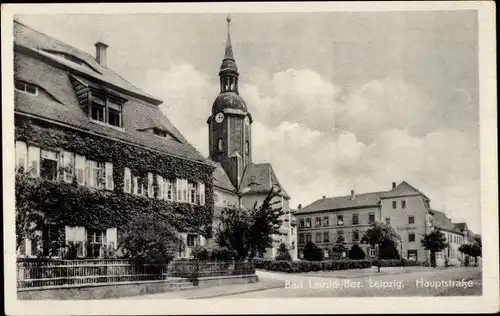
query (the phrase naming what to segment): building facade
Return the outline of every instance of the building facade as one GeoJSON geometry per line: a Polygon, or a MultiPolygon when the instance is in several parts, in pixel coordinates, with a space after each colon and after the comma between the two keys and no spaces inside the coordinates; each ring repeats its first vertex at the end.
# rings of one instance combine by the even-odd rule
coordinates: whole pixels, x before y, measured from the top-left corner
{"type": "Polygon", "coordinates": [[[464,234],[441,212],[430,209],[430,199],[424,194],[404,181],[397,185],[393,182],[391,190],[371,193],[357,194],[353,191],[347,196],[328,198],[324,197],[305,207],[298,210],[295,214],[298,224],[298,237],[299,257],[303,257],[302,250],[307,242],[312,242],[322,248],[326,258],[331,258],[334,254],[332,250],[339,236],[343,235],[349,248],[356,243],[363,249],[367,257],[376,258],[376,250],[365,244],[360,244],[360,240],[373,222],[381,222],[391,226],[401,238],[398,251],[402,257],[419,262],[430,262],[430,253],[421,244],[422,237],[435,229],[442,230],[450,244],[448,248],[437,254],[437,264],[441,266],[445,264],[445,258],[449,258],[449,264],[460,265],[464,258],[458,249],[465,242],[464,234]]]}
{"type": "Polygon", "coordinates": [[[225,207],[240,207],[249,209],[262,203],[271,189],[279,188],[281,192],[276,198],[284,212],[283,219],[283,224],[280,230],[280,235],[272,236],[276,243],[264,254],[264,258],[275,258],[276,250],[280,243],[285,243],[290,251],[292,256],[296,258],[296,234],[289,206],[290,198],[279,181],[270,163],[255,163],[252,158],[252,128],[253,118],[244,100],[239,93],[239,78],[240,74],[234,58],[230,34],[230,20],[228,16],[228,31],[225,52],[219,71],[220,83],[220,92],[213,103],[211,112],[207,121],[209,133],[209,157],[216,169],[214,173],[214,191],[215,211],[216,217],[225,207]]]}
{"type": "MultiPolygon", "coordinates": [[[[205,243],[206,229],[211,224],[213,208],[213,184],[212,177],[214,166],[193,147],[162,113],[158,107],[162,102],[139,89],[107,67],[106,60],[107,44],[96,42],[96,57],[88,54],[15,21],[14,28],[15,145],[16,167],[18,173],[28,172],[29,177],[38,181],[40,196],[31,197],[35,204],[46,216],[47,228],[30,236],[23,236],[17,250],[19,255],[26,256],[49,251],[44,245],[33,241],[41,239],[45,241],[62,240],[63,244],[73,243],[78,245],[78,257],[104,257],[119,247],[120,227],[128,221],[134,212],[180,214],[172,224],[183,241],[173,255],[187,257],[192,246],[205,243]]],[[[16,192],[25,188],[25,183],[16,181],[16,192]]]]}

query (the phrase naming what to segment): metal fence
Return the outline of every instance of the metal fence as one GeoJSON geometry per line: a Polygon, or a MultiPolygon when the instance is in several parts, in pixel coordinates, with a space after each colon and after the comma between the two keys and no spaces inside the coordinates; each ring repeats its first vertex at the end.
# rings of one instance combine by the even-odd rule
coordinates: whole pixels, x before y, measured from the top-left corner
{"type": "Polygon", "coordinates": [[[169,276],[189,278],[211,277],[222,276],[247,275],[251,275],[255,274],[255,268],[253,262],[249,261],[248,262],[228,261],[212,261],[190,260],[182,260],[178,261],[174,261],[169,264],[168,271],[169,276]]]}
{"type": "Polygon", "coordinates": [[[53,260],[40,262],[32,261],[17,261],[17,282],[18,288],[28,288],[54,286],[83,285],[102,283],[123,282],[162,280],[166,279],[167,273],[167,265],[145,264],[136,264],[128,260],[53,260]]]}

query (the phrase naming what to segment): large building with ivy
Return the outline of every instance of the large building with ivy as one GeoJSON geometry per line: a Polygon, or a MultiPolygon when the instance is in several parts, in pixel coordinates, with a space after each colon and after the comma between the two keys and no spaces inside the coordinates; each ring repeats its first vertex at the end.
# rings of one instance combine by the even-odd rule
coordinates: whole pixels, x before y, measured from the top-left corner
{"type": "MultiPolygon", "coordinates": [[[[160,111],[159,106],[162,102],[133,85],[108,67],[106,57],[107,44],[95,43],[96,55],[92,56],[62,42],[15,21],[14,26],[15,149],[17,170],[27,173],[29,178],[37,179],[30,206],[45,214],[45,224],[40,240],[61,240],[78,244],[78,257],[104,257],[110,248],[116,249],[120,239],[120,227],[138,212],[161,213],[169,218],[187,247],[179,247],[176,256],[187,257],[192,246],[205,243],[213,217],[213,180],[214,165],[195,149],[160,111]]],[[[49,251],[40,245],[33,236],[21,236],[17,254],[27,256],[49,251]]],[[[29,184],[16,182],[16,193],[21,194],[29,184]]],[[[240,114],[227,113],[233,123],[242,118],[240,114]]],[[[216,160],[224,164],[226,160],[216,160]]]]}
{"type": "Polygon", "coordinates": [[[282,191],[278,197],[278,204],[284,212],[280,234],[273,237],[275,245],[262,255],[266,258],[274,258],[281,242],[287,246],[292,256],[296,258],[296,234],[292,216],[289,206],[290,197],[279,181],[270,163],[255,163],[252,158],[252,128],[253,118],[246,103],[239,93],[239,72],[234,57],[229,29],[231,19],[228,17],[228,31],[225,52],[219,72],[220,82],[220,92],[213,103],[211,112],[207,120],[209,135],[209,157],[216,168],[214,172],[214,199],[216,216],[227,207],[235,206],[249,209],[262,203],[271,189],[278,188],[282,191]]]}

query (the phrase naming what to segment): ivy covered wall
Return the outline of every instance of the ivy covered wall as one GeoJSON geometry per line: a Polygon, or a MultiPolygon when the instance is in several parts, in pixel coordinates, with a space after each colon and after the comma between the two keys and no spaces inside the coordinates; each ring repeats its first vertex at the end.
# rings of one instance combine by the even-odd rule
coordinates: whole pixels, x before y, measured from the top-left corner
{"type": "MultiPolygon", "coordinates": [[[[62,182],[16,180],[16,202],[21,203],[20,199],[30,199],[33,206],[43,211],[50,223],[57,225],[81,226],[100,229],[118,227],[127,222],[134,213],[152,212],[167,219],[179,231],[197,231],[209,237],[213,214],[213,184],[212,180],[213,166],[183,159],[83,132],[62,127],[39,120],[32,119],[16,114],[15,121],[15,139],[43,148],[64,149],[84,156],[88,159],[113,162],[114,191],[99,190],[62,182]],[[124,167],[129,167],[133,174],[144,175],[149,172],[160,175],[165,178],[184,178],[192,181],[205,183],[205,205],[198,205],[169,201],[123,193],[124,167]],[[21,197],[17,192],[25,192],[21,197]]],[[[155,176],[155,197],[157,188],[155,176]]]]}

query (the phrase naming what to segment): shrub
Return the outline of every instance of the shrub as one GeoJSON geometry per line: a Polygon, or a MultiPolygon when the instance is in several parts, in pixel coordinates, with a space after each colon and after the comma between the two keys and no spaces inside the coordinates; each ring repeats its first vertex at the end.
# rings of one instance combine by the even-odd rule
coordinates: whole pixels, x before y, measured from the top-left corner
{"type": "Polygon", "coordinates": [[[317,245],[312,242],[308,242],[303,249],[304,259],[308,261],[319,261],[323,260],[323,252],[317,245]]]}
{"type": "Polygon", "coordinates": [[[191,253],[195,260],[207,260],[210,258],[210,254],[207,248],[203,246],[199,245],[197,245],[192,249],[191,253]]]}
{"type": "Polygon", "coordinates": [[[273,260],[253,259],[255,268],[272,271],[290,273],[300,273],[314,271],[327,271],[353,269],[361,269],[370,268],[372,264],[372,260],[335,260],[313,261],[279,261],[273,260]]]}
{"type": "Polygon", "coordinates": [[[71,242],[69,242],[67,246],[67,250],[64,256],[64,259],[67,260],[74,260],[78,258],[78,244],[71,242]]]}
{"type": "Polygon", "coordinates": [[[356,260],[360,260],[365,259],[366,256],[364,252],[359,246],[358,244],[354,244],[349,251],[348,256],[349,259],[356,260]]]}
{"type": "Polygon", "coordinates": [[[233,260],[234,257],[233,252],[226,247],[218,247],[214,249],[213,248],[212,254],[211,256],[213,260],[217,260],[226,261],[233,260]]]}
{"type": "Polygon", "coordinates": [[[277,254],[275,258],[275,260],[280,261],[292,261],[292,258],[285,244],[283,243],[282,242],[277,250],[277,254]]]}

